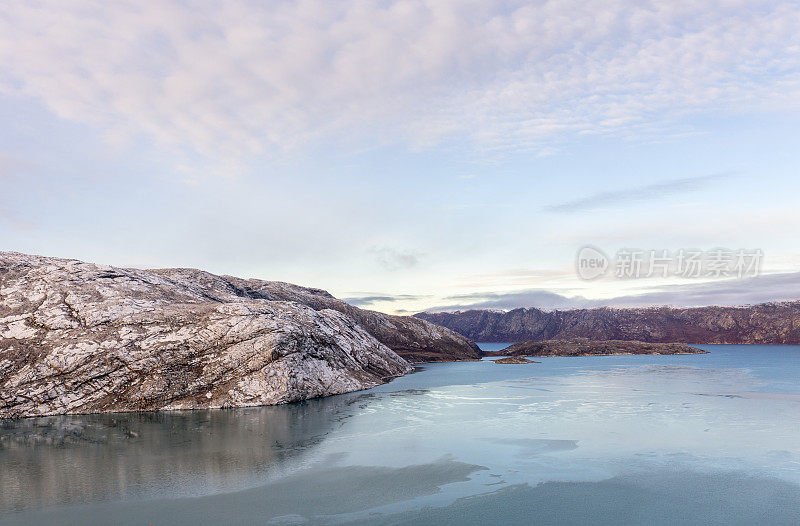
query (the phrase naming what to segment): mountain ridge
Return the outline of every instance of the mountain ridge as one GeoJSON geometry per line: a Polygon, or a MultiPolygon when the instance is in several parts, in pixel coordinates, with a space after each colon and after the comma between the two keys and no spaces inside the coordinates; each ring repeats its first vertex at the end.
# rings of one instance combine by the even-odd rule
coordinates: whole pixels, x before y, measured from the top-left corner
{"type": "Polygon", "coordinates": [[[546,311],[536,308],[521,308],[503,312],[477,309],[455,312],[425,312],[414,315],[419,318],[444,326],[476,341],[490,341],[509,342],[580,338],[599,340],[633,340],[656,343],[763,344],[800,344],[800,301],[786,301],[737,306],[675,307],[664,306],[619,308],[609,307],[546,311]]]}

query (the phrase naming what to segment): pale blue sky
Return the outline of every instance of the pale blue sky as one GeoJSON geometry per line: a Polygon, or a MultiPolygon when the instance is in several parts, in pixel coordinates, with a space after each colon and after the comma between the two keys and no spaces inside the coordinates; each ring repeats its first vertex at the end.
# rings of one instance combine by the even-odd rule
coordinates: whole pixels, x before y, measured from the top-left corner
{"type": "MultiPolygon", "coordinates": [[[[538,290],[590,300],[665,290],[687,283],[648,280],[583,282],[575,277],[574,260],[578,248],[589,243],[611,253],[622,247],[664,249],[761,248],[766,273],[800,272],[798,161],[800,154],[800,7],[794,2],[719,1],[682,5],[621,1],[613,3],[569,2],[231,2],[219,9],[208,3],[158,2],[145,7],[124,3],[9,3],[0,12],[0,249],[140,267],[189,266],[235,275],[288,281],[327,289],[341,297],[399,297],[369,304],[384,311],[413,310],[460,303],[456,297],[507,294],[535,304],[538,290]]],[[[793,296],[792,287],[765,288],[765,296],[793,296]]]]}

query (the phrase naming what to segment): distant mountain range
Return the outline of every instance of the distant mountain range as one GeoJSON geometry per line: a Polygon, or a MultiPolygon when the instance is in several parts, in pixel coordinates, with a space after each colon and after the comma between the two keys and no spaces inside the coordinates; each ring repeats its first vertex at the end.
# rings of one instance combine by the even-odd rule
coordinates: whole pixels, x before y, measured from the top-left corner
{"type": "Polygon", "coordinates": [[[596,340],[636,340],[646,342],[681,343],[754,344],[800,344],[800,301],[733,307],[714,306],[691,308],[659,307],[641,308],[601,308],[545,311],[535,308],[522,308],[509,311],[471,310],[456,312],[423,312],[414,316],[450,329],[476,341],[517,342],[527,340],[545,340],[581,337],[596,340]]]}

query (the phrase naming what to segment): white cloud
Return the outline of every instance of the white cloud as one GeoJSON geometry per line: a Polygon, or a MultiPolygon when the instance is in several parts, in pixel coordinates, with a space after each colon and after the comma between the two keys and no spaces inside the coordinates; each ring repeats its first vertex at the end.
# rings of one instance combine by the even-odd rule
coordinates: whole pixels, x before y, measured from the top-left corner
{"type": "Polygon", "coordinates": [[[350,144],[399,142],[420,149],[456,138],[485,151],[526,148],[546,154],[576,134],[631,133],[670,130],[680,116],[700,110],[721,109],[727,111],[797,110],[800,99],[800,7],[795,1],[722,0],[694,2],[555,0],[526,3],[512,0],[456,1],[449,0],[246,2],[6,2],[0,10],[0,90],[7,95],[35,98],[61,117],[96,126],[113,138],[145,137],[161,145],[197,152],[226,162],[290,150],[321,140],[350,144]]]}
{"type": "Polygon", "coordinates": [[[368,250],[369,253],[373,254],[377,263],[385,269],[390,271],[405,270],[415,267],[419,264],[421,254],[407,250],[399,250],[388,247],[373,247],[368,250]]]}

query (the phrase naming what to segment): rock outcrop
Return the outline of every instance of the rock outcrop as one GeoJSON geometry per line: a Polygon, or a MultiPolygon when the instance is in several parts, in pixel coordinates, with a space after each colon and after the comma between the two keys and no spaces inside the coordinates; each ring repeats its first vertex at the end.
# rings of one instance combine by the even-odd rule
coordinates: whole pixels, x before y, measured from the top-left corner
{"type": "Polygon", "coordinates": [[[338,299],[321,289],[308,288],[282,282],[267,281],[252,279],[247,280],[228,276],[219,276],[193,269],[162,269],[151,271],[188,287],[192,287],[211,298],[220,301],[245,298],[265,300],[298,302],[317,310],[332,309],[347,315],[382,343],[410,362],[429,362],[471,360],[479,360],[481,352],[476,344],[458,333],[421,319],[409,316],[395,316],[358,308],[338,299]]]}
{"type": "Polygon", "coordinates": [[[719,344],[800,344],[800,301],[736,307],[722,307],[716,306],[692,308],[659,307],[645,308],[602,308],[559,311],[543,311],[535,308],[506,311],[473,310],[449,313],[420,313],[415,316],[451,329],[473,340],[509,342],[532,340],[566,339],[580,337],[596,340],[632,340],[648,342],[708,343],[719,344]]]}
{"type": "Polygon", "coordinates": [[[418,319],[389,316],[353,308],[320,290],[279,283],[223,277],[191,269],[146,270],[124,269],[69,260],[0,252],[0,418],[75,413],[169,409],[189,409],[278,404],[372,387],[413,370],[409,363],[384,344],[381,339],[414,356],[447,352],[447,358],[477,354],[476,346],[461,336],[418,319]]]}
{"type": "Polygon", "coordinates": [[[509,356],[494,360],[494,363],[501,364],[521,364],[538,363],[542,362],[535,362],[526,358],[522,356],[509,356]]]}
{"type": "Polygon", "coordinates": [[[626,355],[665,355],[688,354],[706,354],[707,351],[679,343],[652,343],[636,341],[625,341],[613,340],[595,341],[584,338],[576,338],[567,340],[527,341],[516,343],[500,351],[486,352],[486,356],[504,356],[514,358],[528,356],[540,357],[573,356],[626,355]]]}

